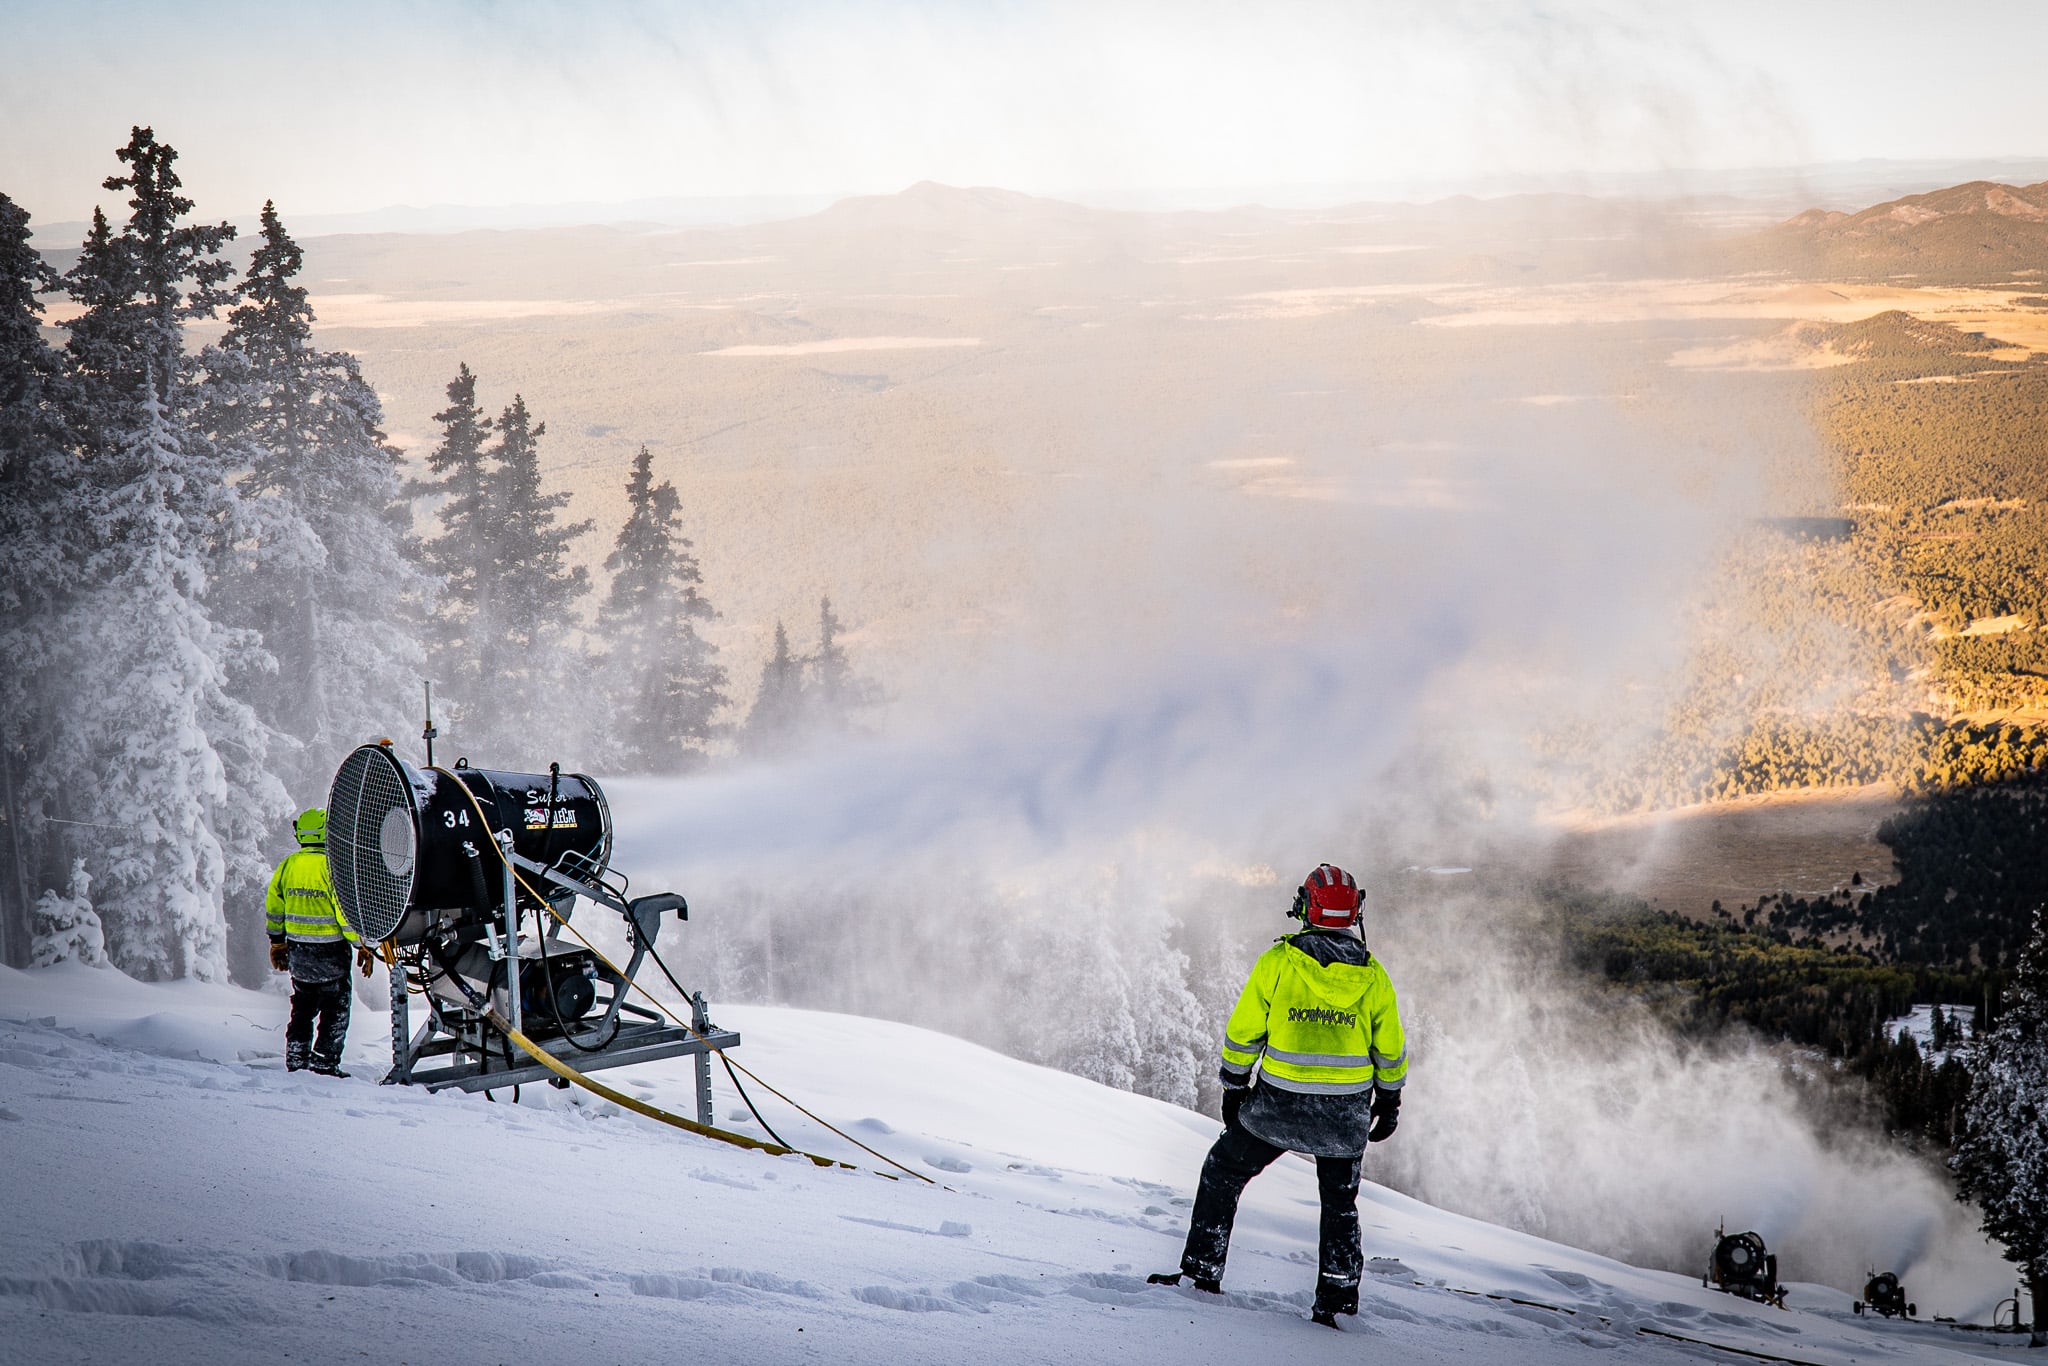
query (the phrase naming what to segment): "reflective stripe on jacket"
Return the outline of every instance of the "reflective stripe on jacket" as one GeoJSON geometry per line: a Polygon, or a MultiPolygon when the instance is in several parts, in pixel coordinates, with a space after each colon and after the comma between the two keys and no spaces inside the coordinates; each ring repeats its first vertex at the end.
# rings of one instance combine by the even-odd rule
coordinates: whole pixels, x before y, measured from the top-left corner
{"type": "Polygon", "coordinates": [[[1331,954],[1311,954],[1294,941],[1312,937],[1306,933],[1281,940],[1259,958],[1228,1021],[1221,1053],[1223,1082],[1228,1086],[1249,1086],[1256,1064],[1266,1085],[1303,1094],[1346,1095],[1401,1088],[1407,1075],[1405,1041],[1393,988],[1382,966],[1358,946],[1353,950],[1364,962],[1324,961],[1331,954]]]}
{"type": "Polygon", "coordinates": [[[302,847],[286,858],[275,871],[266,896],[266,924],[269,937],[309,943],[344,941],[355,943],[359,938],[342,918],[332,890],[327,860],[323,846],[302,847]]]}

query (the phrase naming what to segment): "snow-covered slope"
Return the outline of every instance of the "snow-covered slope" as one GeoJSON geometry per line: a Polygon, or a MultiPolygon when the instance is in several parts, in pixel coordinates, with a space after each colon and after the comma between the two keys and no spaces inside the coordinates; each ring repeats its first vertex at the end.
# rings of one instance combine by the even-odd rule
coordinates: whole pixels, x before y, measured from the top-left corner
{"type": "MultiPolygon", "coordinates": [[[[1999,1348],[1998,1338],[1854,1318],[1839,1291],[1795,1284],[1788,1313],[1703,1290],[1696,1279],[1636,1268],[1438,1211],[1367,1183],[1360,1201],[1370,1262],[1359,1317],[1334,1334],[1305,1320],[1314,1273],[1315,1180],[1308,1162],[1286,1158],[1249,1188],[1222,1299],[1143,1285],[1144,1272],[1173,1268],[1211,1120],[931,1033],[877,1020],[763,1007],[717,1007],[714,1018],[744,1035],[737,1055],[778,1088],[941,1186],[766,1157],[662,1128],[578,1093],[528,1087],[518,1104],[379,1086],[388,1026],[361,989],[343,1082],[281,1071],[282,997],[194,983],[141,985],[107,969],[0,970],[0,1361],[15,1362],[789,1362],[1006,1362],[1493,1361],[1736,1359],[1674,1337],[1809,1363],[1936,1362],[1999,1348]]],[[[685,1060],[606,1073],[613,1084],[687,1114],[691,1065],[685,1060]]],[[[874,1168],[875,1160],[758,1094],[768,1120],[797,1145],[874,1168]]],[[[735,1130],[759,1132],[749,1120],[721,1074],[717,1113],[735,1130]]],[[[1394,1142],[1428,1143],[1428,1117],[1416,1114],[1394,1142]]]]}

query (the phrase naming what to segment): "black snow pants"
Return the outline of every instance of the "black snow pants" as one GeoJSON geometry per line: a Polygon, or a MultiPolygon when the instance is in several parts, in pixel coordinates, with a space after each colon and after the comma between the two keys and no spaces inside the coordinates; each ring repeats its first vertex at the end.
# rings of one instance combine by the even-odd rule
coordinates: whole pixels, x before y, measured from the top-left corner
{"type": "MultiPolygon", "coordinates": [[[[1219,1138],[1204,1161],[1181,1266],[1183,1274],[1200,1279],[1221,1280],[1239,1199],[1249,1180],[1289,1150],[1273,1146],[1233,1123],[1219,1138]]],[[[1315,1157],[1321,1201],[1317,1302],[1319,1306],[1341,1303],[1356,1292],[1363,1264],[1357,1199],[1363,1157],[1315,1157]]]]}
{"type": "Polygon", "coordinates": [[[314,982],[293,977],[290,1013],[286,1034],[288,1064],[298,1066],[309,1065],[330,1068],[339,1066],[349,1021],[352,985],[347,976],[335,980],[314,982]]]}

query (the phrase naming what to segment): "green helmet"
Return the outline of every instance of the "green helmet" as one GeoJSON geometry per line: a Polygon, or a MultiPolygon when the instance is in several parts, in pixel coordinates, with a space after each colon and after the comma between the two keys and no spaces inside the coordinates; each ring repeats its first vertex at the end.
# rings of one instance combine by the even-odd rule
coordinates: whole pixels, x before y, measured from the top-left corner
{"type": "Polygon", "coordinates": [[[324,844],[326,813],[324,808],[308,808],[298,816],[294,823],[295,835],[300,845],[305,846],[324,844]]]}

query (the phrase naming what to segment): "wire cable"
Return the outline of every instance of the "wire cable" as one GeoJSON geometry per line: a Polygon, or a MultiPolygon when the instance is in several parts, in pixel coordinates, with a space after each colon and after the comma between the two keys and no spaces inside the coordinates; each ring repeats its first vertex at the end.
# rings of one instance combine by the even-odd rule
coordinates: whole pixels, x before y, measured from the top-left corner
{"type": "MultiPolygon", "coordinates": [[[[786,1141],[781,1138],[755,1107],[728,1058],[723,1050],[715,1050],[718,1055],[739,1095],[754,1118],[775,1142],[788,1146],[786,1141]]],[[[687,999],[689,995],[669,970],[653,945],[649,944],[648,949],[661,973],[677,991],[687,999]]]]}

